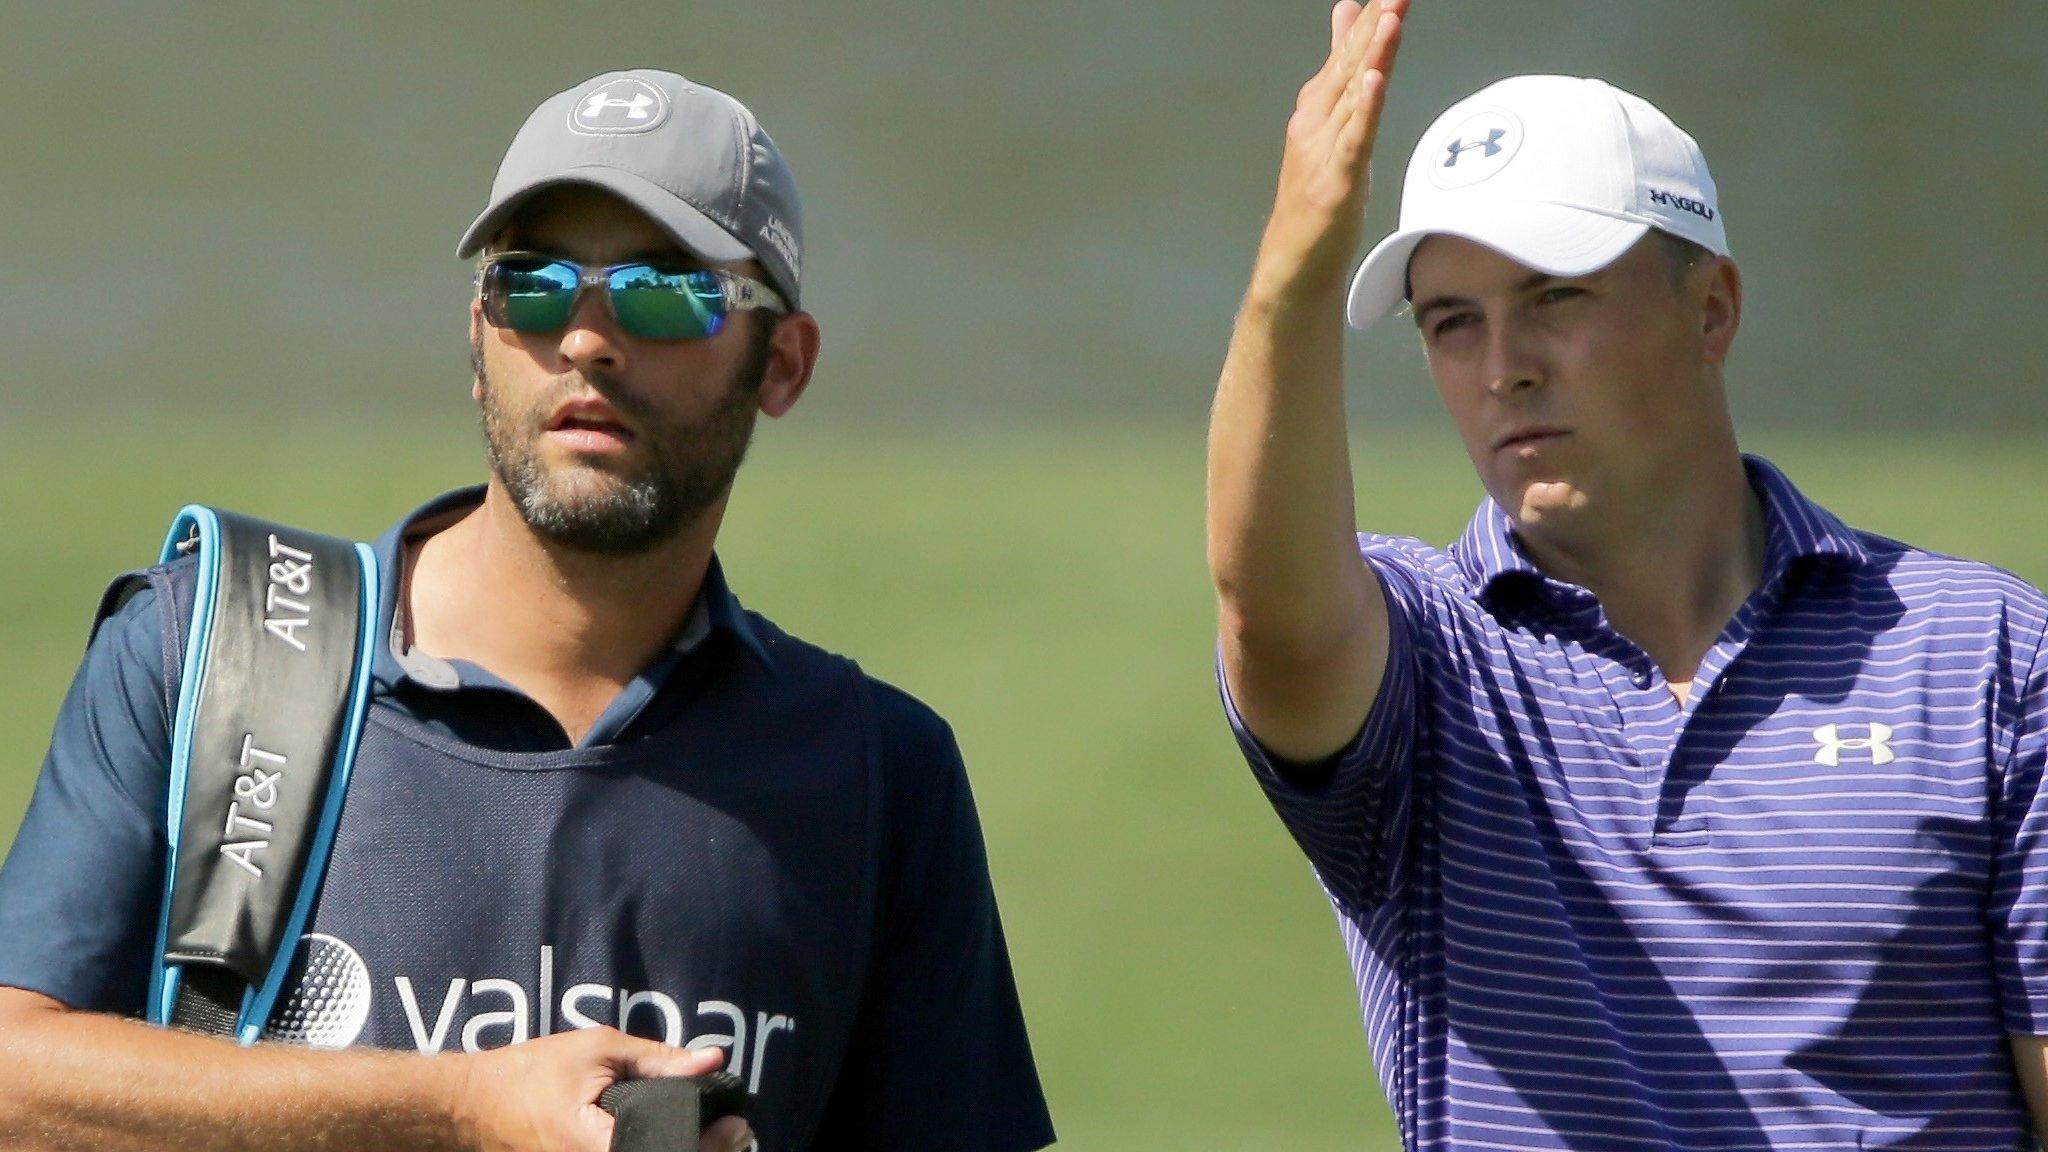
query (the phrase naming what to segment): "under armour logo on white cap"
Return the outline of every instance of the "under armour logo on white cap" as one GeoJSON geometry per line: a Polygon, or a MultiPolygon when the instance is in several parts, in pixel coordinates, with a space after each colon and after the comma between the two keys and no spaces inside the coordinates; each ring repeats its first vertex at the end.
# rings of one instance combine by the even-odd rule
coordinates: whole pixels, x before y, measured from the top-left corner
{"type": "Polygon", "coordinates": [[[1485,157],[1496,155],[1502,150],[1499,142],[1507,133],[1505,128],[1495,127],[1488,132],[1485,138],[1468,143],[1460,139],[1454,139],[1448,146],[1449,158],[1444,162],[1444,167],[1454,167],[1462,153],[1475,148],[1483,148],[1485,157]]]}
{"type": "Polygon", "coordinates": [[[645,132],[656,128],[666,119],[669,105],[667,94],[655,85],[634,77],[626,77],[613,80],[593,90],[573,107],[568,124],[574,132],[592,135],[613,135],[645,132]]]}
{"type": "Polygon", "coordinates": [[[1431,181],[1440,188],[1451,189],[1478,183],[1496,174],[1513,159],[1522,142],[1523,132],[1520,120],[1506,109],[1485,109],[1467,118],[1443,141],[1441,154],[1444,158],[1431,174],[1431,181]]]}
{"type": "Polygon", "coordinates": [[[1822,725],[1813,730],[1813,738],[1821,745],[1814,758],[1814,762],[1832,767],[1840,766],[1842,752],[1853,750],[1868,750],[1873,765],[1892,763],[1896,759],[1889,743],[1894,730],[1888,725],[1874,722],[1868,725],[1870,735],[1866,738],[1843,738],[1839,733],[1840,726],[1833,724],[1822,725]]]}

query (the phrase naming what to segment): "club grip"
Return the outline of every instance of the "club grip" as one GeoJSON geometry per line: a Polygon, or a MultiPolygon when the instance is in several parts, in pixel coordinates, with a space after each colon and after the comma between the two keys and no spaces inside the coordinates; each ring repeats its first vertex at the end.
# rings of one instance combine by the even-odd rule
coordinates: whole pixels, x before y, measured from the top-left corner
{"type": "Polygon", "coordinates": [[[724,1117],[743,1113],[748,1095],[740,1078],[728,1072],[721,1071],[694,1077],[662,1077],[617,1082],[604,1090],[597,1104],[616,1119],[611,1152],[697,1152],[699,1138],[704,1128],[724,1117]]]}

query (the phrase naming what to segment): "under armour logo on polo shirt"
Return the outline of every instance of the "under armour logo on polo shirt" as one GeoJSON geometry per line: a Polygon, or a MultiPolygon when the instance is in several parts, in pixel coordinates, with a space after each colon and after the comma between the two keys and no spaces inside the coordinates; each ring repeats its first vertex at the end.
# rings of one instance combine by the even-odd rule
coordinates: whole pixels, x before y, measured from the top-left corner
{"type": "Polygon", "coordinates": [[[1840,726],[1835,724],[1822,725],[1813,730],[1813,738],[1821,745],[1814,757],[1814,762],[1832,767],[1839,766],[1843,751],[1868,750],[1872,765],[1881,765],[1893,762],[1896,758],[1889,744],[1893,731],[1890,726],[1873,722],[1868,725],[1870,735],[1866,738],[1842,738],[1839,733],[1840,726]]]}

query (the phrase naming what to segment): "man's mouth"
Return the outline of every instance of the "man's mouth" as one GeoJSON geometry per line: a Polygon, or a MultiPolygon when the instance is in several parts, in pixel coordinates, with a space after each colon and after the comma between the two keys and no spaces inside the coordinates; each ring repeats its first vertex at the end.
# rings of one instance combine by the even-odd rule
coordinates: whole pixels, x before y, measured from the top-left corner
{"type": "Polygon", "coordinates": [[[544,429],[550,439],[572,450],[592,452],[616,451],[631,445],[635,439],[633,431],[611,406],[600,401],[574,401],[559,407],[544,429]]]}
{"type": "Polygon", "coordinates": [[[1544,425],[1531,425],[1512,429],[1496,438],[1492,446],[1494,451],[1535,451],[1570,434],[1568,429],[1544,425]]]}

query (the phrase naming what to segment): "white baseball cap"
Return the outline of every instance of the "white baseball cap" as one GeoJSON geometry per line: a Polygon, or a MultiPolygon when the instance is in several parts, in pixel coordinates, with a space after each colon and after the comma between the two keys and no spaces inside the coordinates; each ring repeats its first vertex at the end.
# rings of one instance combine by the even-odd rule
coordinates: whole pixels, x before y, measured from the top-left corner
{"type": "Polygon", "coordinates": [[[1454,104],[1424,132],[1407,167],[1398,229],[1375,246],[1358,269],[1350,288],[1346,315],[1352,327],[1365,329],[1397,309],[1407,295],[1409,258],[1424,238],[1441,233],[1467,238],[1541,272],[1561,276],[1583,275],[1611,264],[1654,227],[1726,256],[1729,248],[1713,182],[1697,142],[1647,101],[1595,79],[1533,75],[1505,78],[1454,104]]]}

